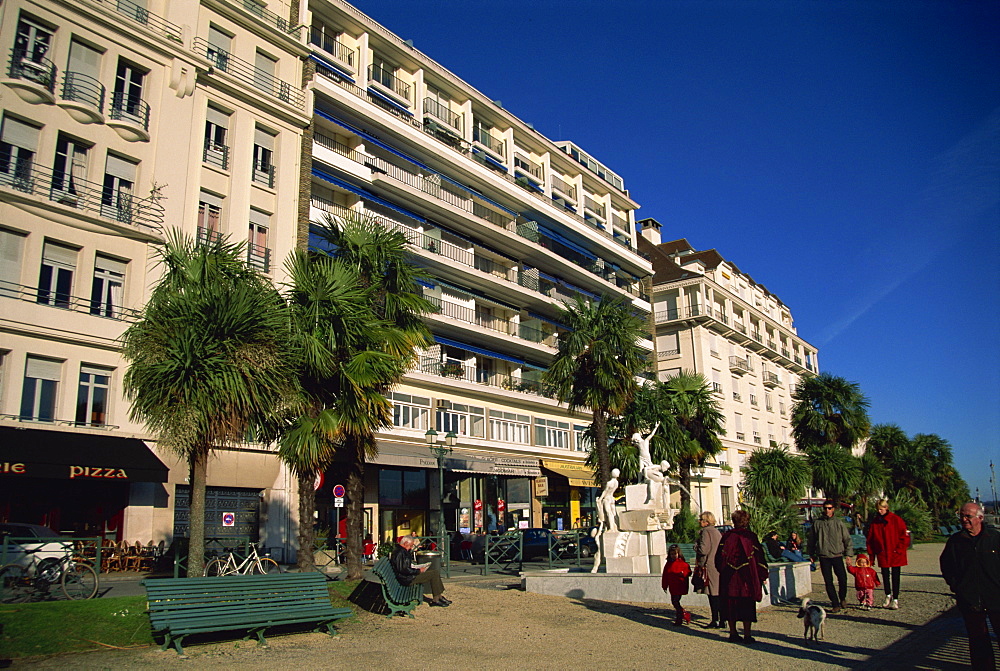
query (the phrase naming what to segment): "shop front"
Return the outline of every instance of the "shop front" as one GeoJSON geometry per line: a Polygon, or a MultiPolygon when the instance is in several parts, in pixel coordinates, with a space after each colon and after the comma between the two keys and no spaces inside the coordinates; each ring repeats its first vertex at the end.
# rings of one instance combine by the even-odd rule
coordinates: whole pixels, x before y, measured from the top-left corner
{"type": "Polygon", "coordinates": [[[539,494],[541,505],[541,527],[558,530],[581,528],[585,529],[596,525],[596,498],[600,490],[594,482],[594,471],[583,463],[543,459],[541,465],[545,472],[546,484],[544,496],[539,494]]]}
{"type": "Polygon", "coordinates": [[[125,512],[134,498],[166,500],[167,494],[163,485],[168,479],[168,467],[139,439],[92,432],[78,432],[44,428],[5,427],[0,429],[0,521],[42,524],[60,533],[80,537],[101,537],[112,540],[122,540],[125,512]]]}

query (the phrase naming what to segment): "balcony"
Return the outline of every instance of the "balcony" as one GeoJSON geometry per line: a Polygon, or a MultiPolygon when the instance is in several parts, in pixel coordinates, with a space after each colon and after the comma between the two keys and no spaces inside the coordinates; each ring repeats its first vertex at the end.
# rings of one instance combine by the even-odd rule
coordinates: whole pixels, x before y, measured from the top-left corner
{"type": "Polygon", "coordinates": [[[711,390],[713,394],[723,395],[723,389],[721,383],[715,382],[711,382],[712,388],[711,390]]]}
{"type": "Polygon", "coordinates": [[[199,226],[196,230],[196,240],[197,244],[206,245],[204,244],[217,243],[223,239],[223,235],[221,232],[199,226]]]}
{"type": "Polygon", "coordinates": [[[736,440],[741,441],[745,441],[745,433],[741,432],[736,432],[735,437],[736,435],[736,440]]]}
{"type": "Polygon", "coordinates": [[[395,75],[392,71],[377,64],[370,64],[368,70],[368,78],[370,83],[375,84],[382,90],[390,94],[391,97],[403,103],[407,106],[412,106],[412,100],[411,93],[412,89],[411,85],[403,81],[395,75]]]}
{"type": "Polygon", "coordinates": [[[732,394],[733,400],[737,402],[742,402],[742,395],[738,392],[734,391],[732,394]]]}
{"type": "Polygon", "coordinates": [[[36,416],[4,414],[0,414],[0,420],[5,421],[12,421],[72,427],[84,427],[93,429],[116,430],[120,428],[118,425],[113,425],[97,422],[84,422],[73,420],[65,420],[36,416]]]}
{"type": "Polygon", "coordinates": [[[676,356],[680,354],[680,350],[675,348],[675,349],[663,350],[657,351],[657,356],[658,360],[662,360],[676,356]]]}
{"type": "Polygon", "coordinates": [[[749,397],[749,401],[751,405],[755,407],[759,405],[757,397],[755,394],[750,394],[749,397]]]}
{"type": "Polygon", "coordinates": [[[43,57],[29,54],[22,48],[13,48],[6,78],[3,83],[14,90],[21,99],[31,104],[52,104],[55,99],[56,66],[53,62],[43,57]]]}
{"type": "Polygon", "coordinates": [[[577,194],[576,187],[572,186],[567,183],[557,175],[551,175],[551,185],[552,189],[572,203],[575,204],[577,201],[577,194]]]}
{"type": "Polygon", "coordinates": [[[118,14],[127,18],[131,21],[175,42],[182,43],[182,33],[180,27],[151,12],[143,6],[138,5],[130,0],[96,0],[102,4],[112,7],[118,14]]]}
{"type": "Polygon", "coordinates": [[[265,5],[255,0],[242,0],[241,4],[243,8],[266,24],[282,33],[289,34],[294,34],[295,39],[298,39],[300,26],[295,26],[286,19],[267,9],[265,5]]]}
{"type": "Polygon", "coordinates": [[[225,74],[243,84],[249,85],[273,98],[302,110],[305,106],[305,96],[300,88],[282,80],[248,62],[242,60],[211,44],[204,38],[196,37],[193,42],[193,48],[196,54],[207,59],[213,66],[209,74],[225,74]]]}
{"type": "Polygon", "coordinates": [[[603,204],[598,203],[589,196],[585,195],[584,198],[584,208],[598,217],[603,221],[606,220],[606,210],[603,204]]]}
{"type": "Polygon", "coordinates": [[[275,178],[275,166],[270,163],[255,162],[252,177],[252,182],[263,185],[269,188],[274,188],[275,178]]]}
{"type": "MultiPolygon", "coordinates": [[[[555,390],[552,386],[543,384],[539,379],[533,379],[515,375],[493,372],[489,367],[471,366],[452,361],[444,362],[428,357],[422,357],[416,368],[415,372],[444,377],[487,386],[549,398],[554,398],[555,390]]],[[[488,357],[476,356],[477,362],[488,357]]]]}
{"type": "Polygon", "coordinates": [[[773,388],[780,387],[780,380],[777,374],[769,371],[768,371],[763,374],[763,383],[766,387],[773,388]]]}
{"type": "Polygon", "coordinates": [[[425,123],[429,124],[432,130],[442,132],[451,138],[461,140],[463,133],[463,117],[431,97],[425,97],[423,104],[423,112],[425,116],[425,123]],[[439,125],[443,123],[443,128],[439,125]]]}
{"type": "Polygon", "coordinates": [[[247,244],[247,261],[250,266],[258,269],[264,273],[269,273],[271,269],[271,251],[269,248],[251,243],[247,244]]]}
{"type": "Polygon", "coordinates": [[[148,131],[150,110],[150,105],[138,96],[125,94],[121,91],[115,91],[112,97],[107,125],[112,128],[124,139],[131,142],[140,141],[149,141],[150,135],[148,131]]]}
{"type": "Polygon", "coordinates": [[[103,113],[106,90],[105,86],[97,79],[85,74],[74,72],[65,72],[60,98],[57,102],[73,119],[83,124],[100,123],[104,120],[103,113]]]}
{"type": "Polygon", "coordinates": [[[736,356],[730,356],[729,361],[729,366],[731,371],[741,375],[754,372],[750,364],[749,360],[736,356]]]}
{"type": "Polygon", "coordinates": [[[53,290],[0,281],[0,298],[11,298],[17,300],[44,305],[84,314],[88,314],[108,319],[132,322],[140,317],[141,311],[120,306],[110,305],[99,300],[93,300],[61,293],[53,290]]]}
{"type": "Polygon", "coordinates": [[[228,170],[229,166],[229,146],[211,142],[206,142],[203,149],[203,163],[221,168],[223,170],[228,170]]]}
{"type": "Polygon", "coordinates": [[[40,166],[19,164],[16,168],[9,154],[0,154],[0,189],[9,189],[25,195],[36,196],[78,211],[92,212],[105,219],[150,233],[159,234],[163,223],[163,207],[153,197],[141,199],[125,192],[111,192],[104,189],[103,185],[82,179],[63,171],[58,171],[40,166]]]}
{"type": "Polygon", "coordinates": [[[473,141],[477,143],[501,159],[505,159],[506,154],[505,147],[505,141],[493,136],[488,129],[476,125],[473,130],[473,141]]]}
{"type": "Polygon", "coordinates": [[[348,71],[352,74],[356,72],[357,64],[357,51],[343,44],[339,40],[327,37],[312,29],[310,33],[309,43],[315,45],[328,54],[339,64],[346,67],[348,71]]]}
{"type": "Polygon", "coordinates": [[[525,326],[513,321],[479,313],[475,309],[444,300],[439,297],[428,295],[423,296],[436,307],[436,313],[449,318],[499,333],[516,337],[536,343],[544,343],[555,348],[554,338],[540,330],[525,326]]]}

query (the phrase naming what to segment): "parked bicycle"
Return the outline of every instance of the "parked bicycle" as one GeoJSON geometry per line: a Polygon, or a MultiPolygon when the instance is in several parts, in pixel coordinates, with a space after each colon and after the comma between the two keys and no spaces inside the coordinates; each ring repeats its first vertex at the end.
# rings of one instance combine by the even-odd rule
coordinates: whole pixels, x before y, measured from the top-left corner
{"type": "Polygon", "coordinates": [[[70,550],[63,557],[49,557],[39,560],[35,554],[43,548],[35,548],[22,551],[31,559],[26,567],[20,564],[8,564],[0,568],[0,603],[21,603],[37,599],[52,599],[50,590],[52,586],[58,584],[62,593],[67,599],[76,600],[89,599],[95,597],[99,586],[98,575],[91,565],[74,557],[70,550]]]}
{"type": "Polygon", "coordinates": [[[260,557],[257,551],[257,543],[249,543],[250,552],[240,563],[231,551],[226,558],[215,558],[207,564],[204,571],[204,576],[209,577],[231,575],[256,575],[277,574],[282,571],[277,562],[269,557],[260,557]]]}

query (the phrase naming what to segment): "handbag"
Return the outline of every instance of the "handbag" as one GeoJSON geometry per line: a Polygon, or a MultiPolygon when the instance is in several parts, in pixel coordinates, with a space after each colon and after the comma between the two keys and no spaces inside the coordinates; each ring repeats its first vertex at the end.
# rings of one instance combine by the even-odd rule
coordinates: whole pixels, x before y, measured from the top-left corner
{"type": "Polygon", "coordinates": [[[703,571],[699,568],[700,569],[696,569],[691,578],[691,583],[692,587],[695,592],[701,592],[705,589],[706,585],[703,575],[703,571]]]}

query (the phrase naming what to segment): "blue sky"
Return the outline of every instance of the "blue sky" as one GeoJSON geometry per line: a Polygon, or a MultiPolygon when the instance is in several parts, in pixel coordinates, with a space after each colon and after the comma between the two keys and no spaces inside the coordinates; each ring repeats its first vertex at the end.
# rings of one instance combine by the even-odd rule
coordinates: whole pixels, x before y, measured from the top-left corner
{"type": "Polygon", "coordinates": [[[818,347],[820,368],[859,383],[870,398],[873,422],[897,422],[908,434],[937,433],[953,444],[956,464],[971,487],[990,499],[989,462],[1000,463],[1000,166],[1000,2],[851,2],[514,0],[460,3],[442,0],[357,0],[356,6],[550,138],[571,140],[623,177],[643,216],[662,222],[664,240],[686,237],[697,249],[715,248],[790,306],[800,336],[818,347]]]}

